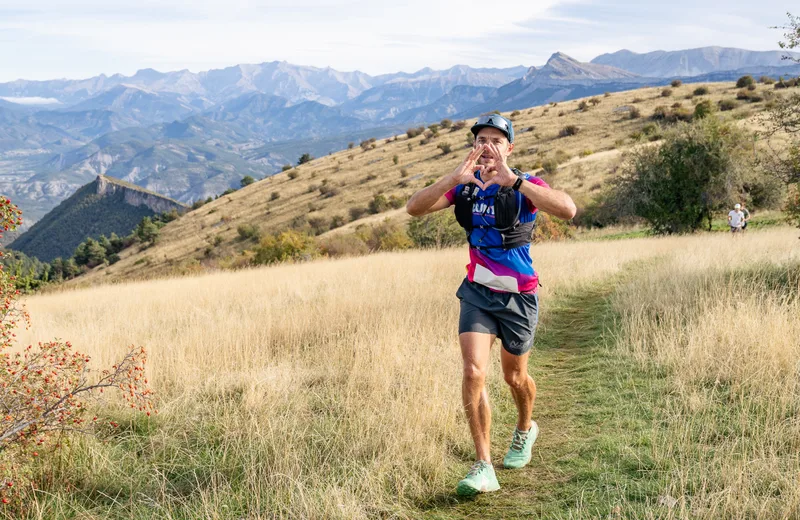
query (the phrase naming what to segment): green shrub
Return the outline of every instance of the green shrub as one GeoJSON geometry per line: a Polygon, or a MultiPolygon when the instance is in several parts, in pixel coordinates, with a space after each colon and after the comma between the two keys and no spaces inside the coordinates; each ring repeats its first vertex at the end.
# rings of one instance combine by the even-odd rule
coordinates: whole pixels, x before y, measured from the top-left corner
{"type": "Polygon", "coordinates": [[[674,88],[678,88],[678,87],[682,86],[682,81],[678,79],[676,79],[671,82],[671,86],[674,88]]]}
{"type": "Polygon", "coordinates": [[[738,104],[735,100],[729,99],[720,100],[718,104],[720,111],[728,111],[733,110],[737,108],[738,104]]]}
{"type": "Polygon", "coordinates": [[[290,170],[287,175],[290,180],[293,180],[297,178],[299,174],[300,173],[296,170],[290,170]]]}
{"type": "Polygon", "coordinates": [[[256,182],[254,178],[253,177],[248,175],[248,176],[243,177],[240,182],[241,187],[243,188],[252,184],[256,182]]]}
{"type": "Polygon", "coordinates": [[[441,143],[437,146],[442,152],[443,155],[447,155],[447,154],[451,153],[452,149],[450,144],[446,143],[441,143]]]}
{"type": "Polygon", "coordinates": [[[280,197],[280,193],[276,191],[272,191],[274,192],[271,192],[270,199],[271,201],[275,201],[279,199],[280,197]]]}
{"type": "Polygon", "coordinates": [[[287,164],[282,166],[282,172],[285,172],[292,169],[292,166],[289,164],[287,164]]]}
{"type": "Polygon", "coordinates": [[[368,212],[367,208],[354,206],[349,209],[349,214],[352,222],[353,221],[357,220],[364,216],[368,212]]]}
{"type": "Polygon", "coordinates": [[[735,126],[722,124],[713,117],[691,124],[681,124],[665,132],[663,145],[656,147],[641,147],[634,150],[616,182],[615,194],[618,205],[628,207],[630,212],[647,220],[656,233],[678,233],[695,231],[705,224],[710,226],[713,213],[731,204],[742,192],[744,174],[752,168],[748,164],[748,136],[735,126]]]}
{"type": "Polygon", "coordinates": [[[312,236],[295,230],[288,230],[277,234],[269,235],[263,238],[255,250],[253,262],[258,265],[270,264],[280,262],[306,260],[311,259],[319,254],[312,236]]]}
{"type": "Polygon", "coordinates": [[[398,155],[394,155],[392,158],[394,164],[397,165],[399,162],[399,157],[398,155]]]}
{"type": "Polygon", "coordinates": [[[450,119],[444,119],[440,122],[440,126],[445,129],[448,129],[452,127],[453,123],[450,119]]]}
{"type": "Polygon", "coordinates": [[[242,224],[237,227],[237,232],[240,239],[245,240],[253,239],[257,240],[260,239],[261,233],[259,227],[255,225],[249,224],[242,224]]]}
{"type": "Polygon", "coordinates": [[[388,251],[401,250],[411,248],[413,244],[404,227],[394,221],[387,219],[382,222],[373,226],[364,226],[356,231],[356,235],[366,244],[370,251],[388,251]]]}
{"type": "Polygon", "coordinates": [[[408,138],[414,138],[420,135],[425,131],[425,127],[419,127],[415,128],[411,128],[406,131],[408,138]]]}
{"type": "Polygon", "coordinates": [[[775,83],[774,79],[768,76],[764,75],[759,78],[759,82],[766,85],[770,85],[775,83]]]}
{"type": "Polygon", "coordinates": [[[708,95],[710,91],[707,86],[701,86],[696,88],[695,88],[693,92],[693,95],[698,96],[704,95],[708,95]]]}
{"type": "Polygon", "coordinates": [[[411,219],[408,224],[408,234],[414,246],[422,248],[429,248],[433,247],[438,248],[447,247],[464,244],[466,235],[464,229],[458,224],[452,211],[440,211],[421,217],[411,219]]]}
{"type": "Polygon", "coordinates": [[[745,88],[751,86],[755,86],[755,82],[754,78],[750,75],[746,75],[741,77],[737,80],[736,87],[739,88],[745,88]]]}
{"type": "Polygon", "coordinates": [[[710,115],[714,112],[714,107],[710,100],[707,99],[702,101],[695,106],[694,115],[694,119],[702,119],[710,115]]]}
{"type": "Polygon", "coordinates": [[[520,115],[520,111],[518,110],[514,110],[510,115],[511,118],[514,118],[520,115]]]}
{"type": "Polygon", "coordinates": [[[661,91],[661,97],[668,97],[672,96],[673,92],[671,88],[666,88],[661,91]]]}
{"type": "Polygon", "coordinates": [[[641,112],[639,108],[637,107],[630,107],[628,111],[627,112],[627,118],[633,120],[633,119],[637,119],[641,117],[641,112]]]}
{"type": "Polygon", "coordinates": [[[326,217],[322,216],[309,217],[308,221],[311,231],[313,235],[319,235],[331,229],[330,222],[326,217]]]}
{"type": "Polygon", "coordinates": [[[314,158],[311,154],[307,153],[303,153],[299,158],[297,162],[298,165],[301,165],[310,162],[314,160],[314,158]]]}

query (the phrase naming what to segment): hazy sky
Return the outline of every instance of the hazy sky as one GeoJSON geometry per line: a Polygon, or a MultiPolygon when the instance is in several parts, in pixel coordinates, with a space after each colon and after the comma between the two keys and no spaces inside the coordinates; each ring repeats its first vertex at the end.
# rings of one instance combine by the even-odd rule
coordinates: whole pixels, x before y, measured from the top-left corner
{"type": "Polygon", "coordinates": [[[0,81],[19,79],[83,78],[103,73],[133,74],[138,69],[151,67],[161,71],[188,69],[194,72],[244,63],[284,60],[297,64],[332,67],[341,70],[359,70],[372,74],[402,70],[414,71],[425,66],[443,69],[459,63],[475,66],[541,65],[556,50],[587,61],[602,53],[626,48],[638,52],[681,49],[710,45],[730,46],[756,50],[775,50],[782,33],[768,27],[784,24],[791,3],[772,1],[671,0],[667,2],[558,0],[442,1],[420,0],[342,0],[334,3],[321,0],[69,0],[2,0],[0,7],[0,81]]]}

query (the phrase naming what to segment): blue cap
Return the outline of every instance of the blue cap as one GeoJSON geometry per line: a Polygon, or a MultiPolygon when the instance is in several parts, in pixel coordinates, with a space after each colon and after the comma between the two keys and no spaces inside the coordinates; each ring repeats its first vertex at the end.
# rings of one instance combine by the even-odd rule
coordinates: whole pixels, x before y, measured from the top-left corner
{"type": "Polygon", "coordinates": [[[481,129],[489,127],[498,129],[504,133],[510,143],[514,143],[514,131],[512,122],[506,118],[500,115],[492,113],[487,115],[480,116],[476,123],[471,128],[472,133],[476,136],[481,129]]]}

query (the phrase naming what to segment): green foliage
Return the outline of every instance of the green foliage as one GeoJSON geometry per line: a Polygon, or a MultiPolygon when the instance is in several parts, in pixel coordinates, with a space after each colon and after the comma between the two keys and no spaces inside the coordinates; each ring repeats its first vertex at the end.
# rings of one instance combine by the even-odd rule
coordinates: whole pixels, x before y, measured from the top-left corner
{"type": "Polygon", "coordinates": [[[125,202],[125,195],[122,190],[103,196],[97,195],[97,184],[93,182],[81,188],[31,227],[28,231],[17,238],[10,247],[48,263],[56,257],[69,258],[80,244],[87,237],[97,238],[103,235],[109,236],[113,233],[124,236],[130,233],[144,217],[154,217],[156,213],[144,206],[133,206],[125,202]]]}
{"type": "Polygon", "coordinates": [[[367,212],[367,208],[354,206],[349,209],[349,213],[351,221],[357,220],[364,216],[367,212]]]}
{"type": "Polygon", "coordinates": [[[299,158],[297,162],[297,166],[313,161],[314,157],[309,153],[303,153],[299,158]]]}
{"type": "Polygon", "coordinates": [[[433,247],[438,248],[447,247],[464,244],[466,235],[464,229],[457,223],[453,211],[439,211],[422,217],[411,219],[408,224],[408,235],[415,247],[424,248],[429,248],[433,247]]]}
{"type": "Polygon", "coordinates": [[[228,188],[219,195],[218,198],[226,196],[236,192],[236,189],[232,188],[228,188]]]}
{"type": "Polygon", "coordinates": [[[707,99],[702,101],[695,106],[694,115],[694,119],[703,119],[711,115],[714,111],[714,107],[710,100],[707,99]]]}
{"type": "Polygon", "coordinates": [[[261,236],[261,232],[258,226],[251,224],[242,224],[237,227],[237,232],[241,240],[248,240],[252,239],[259,240],[261,236]]]}
{"type": "Polygon", "coordinates": [[[774,79],[768,76],[764,75],[759,78],[759,82],[766,85],[770,85],[775,83],[774,79]]]}
{"type": "Polygon", "coordinates": [[[720,100],[718,104],[720,111],[728,111],[733,110],[737,108],[738,104],[735,100],[729,99],[723,99],[725,100],[720,100]]]}
{"type": "Polygon", "coordinates": [[[617,181],[617,195],[621,205],[627,205],[631,213],[639,216],[648,221],[656,233],[681,233],[695,231],[705,223],[710,226],[713,212],[728,206],[739,197],[743,183],[743,172],[748,162],[747,148],[748,138],[741,130],[710,118],[691,125],[681,124],[665,133],[663,145],[656,147],[641,147],[634,150],[621,176],[617,181]]]}
{"type": "Polygon", "coordinates": [[[384,194],[376,194],[367,206],[370,213],[375,214],[384,212],[390,209],[396,209],[404,205],[404,201],[395,195],[387,198],[384,194]]]}
{"type": "Polygon", "coordinates": [[[154,223],[150,217],[144,217],[135,230],[135,235],[142,243],[153,245],[157,239],[160,232],[158,226],[154,223]]]}
{"type": "Polygon", "coordinates": [[[282,172],[285,172],[292,169],[292,167],[290,164],[286,164],[282,166],[282,172]]]}
{"type": "Polygon", "coordinates": [[[696,96],[707,95],[711,92],[710,91],[707,86],[701,86],[694,89],[693,94],[694,95],[696,96]]]}
{"type": "Polygon", "coordinates": [[[260,265],[291,261],[308,260],[318,255],[318,251],[316,248],[314,238],[307,234],[294,230],[290,229],[277,234],[268,235],[262,239],[259,245],[255,250],[254,263],[260,265]]]}
{"type": "Polygon", "coordinates": [[[399,157],[398,155],[394,155],[392,158],[393,164],[397,165],[399,162],[399,157]]]}
{"type": "Polygon", "coordinates": [[[356,232],[356,236],[360,238],[367,246],[370,251],[390,251],[401,250],[411,248],[413,244],[404,227],[396,222],[387,219],[380,223],[372,226],[364,226],[359,228],[356,232]]]}
{"type": "Polygon", "coordinates": [[[450,119],[444,119],[440,122],[440,126],[444,129],[448,129],[452,127],[453,123],[450,119]]]}
{"type": "Polygon", "coordinates": [[[440,143],[437,147],[441,150],[443,155],[447,155],[447,154],[451,153],[452,149],[451,145],[447,143],[440,143]]]}
{"type": "Polygon", "coordinates": [[[750,86],[755,86],[755,79],[750,75],[746,75],[741,77],[737,80],[736,87],[739,88],[746,88],[750,86]]]}
{"type": "Polygon", "coordinates": [[[252,176],[246,175],[248,176],[243,177],[240,182],[241,187],[243,188],[250,185],[256,182],[254,178],[252,176]]]}

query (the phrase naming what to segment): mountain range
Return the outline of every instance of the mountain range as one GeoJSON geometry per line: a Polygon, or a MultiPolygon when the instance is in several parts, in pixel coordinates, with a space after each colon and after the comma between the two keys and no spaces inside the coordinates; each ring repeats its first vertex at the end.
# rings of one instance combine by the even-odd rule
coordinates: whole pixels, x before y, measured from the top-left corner
{"type": "Polygon", "coordinates": [[[300,154],[324,155],[364,139],[388,137],[404,131],[407,126],[437,122],[444,118],[463,119],[494,110],[510,110],[646,85],[665,84],[678,75],[688,82],[733,79],[744,73],[779,75],[800,75],[800,67],[779,59],[781,54],[716,48],[637,54],[626,51],[600,56],[586,64],[557,52],[542,67],[476,68],[460,65],[444,70],[423,69],[416,72],[372,76],[358,71],[348,72],[276,62],[236,66],[196,73],[185,70],[165,73],[146,68],[129,77],[117,74],[80,80],[16,81],[0,84],[0,192],[15,199],[34,222],[81,186],[104,173],[186,203],[236,187],[246,174],[261,179],[296,161],[300,154]],[[52,98],[59,103],[36,107],[8,102],[20,98],[52,98]]]}

